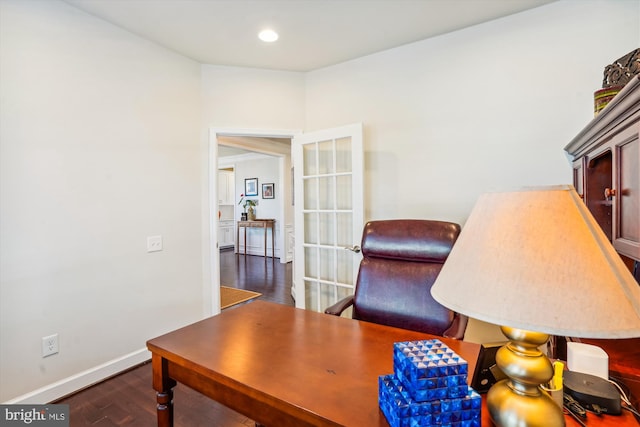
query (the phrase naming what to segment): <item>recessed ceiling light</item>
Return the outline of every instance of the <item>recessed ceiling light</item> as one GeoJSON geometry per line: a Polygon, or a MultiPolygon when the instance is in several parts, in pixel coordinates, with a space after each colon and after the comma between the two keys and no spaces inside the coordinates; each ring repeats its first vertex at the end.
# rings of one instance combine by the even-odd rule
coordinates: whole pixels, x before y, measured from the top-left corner
{"type": "Polygon", "coordinates": [[[258,36],[262,41],[267,42],[274,42],[279,39],[278,38],[278,34],[274,31],[270,29],[266,29],[262,31],[261,31],[258,36]]]}

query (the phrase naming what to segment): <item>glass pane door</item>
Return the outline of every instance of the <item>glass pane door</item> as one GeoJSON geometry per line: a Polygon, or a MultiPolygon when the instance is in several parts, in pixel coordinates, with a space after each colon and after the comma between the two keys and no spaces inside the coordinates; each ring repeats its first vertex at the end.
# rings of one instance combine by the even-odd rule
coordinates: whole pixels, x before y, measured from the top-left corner
{"type": "Polygon", "coordinates": [[[347,249],[359,244],[363,225],[363,195],[362,126],[358,124],[339,128],[304,134],[293,139],[295,194],[296,250],[294,260],[294,287],[297,307],[321,311],[338,300],[353,293],[360,256],[347,249]]]}

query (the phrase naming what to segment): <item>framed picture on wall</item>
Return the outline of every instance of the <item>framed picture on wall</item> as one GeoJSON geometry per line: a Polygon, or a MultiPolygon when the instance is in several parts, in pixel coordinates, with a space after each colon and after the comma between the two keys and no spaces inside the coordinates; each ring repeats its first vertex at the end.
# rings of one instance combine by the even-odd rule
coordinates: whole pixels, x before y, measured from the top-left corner
{"type": "Polygon", "coordinates": [[[258,194],[258,178],[247,178],[249,179],[245,179],[245,196],[257,196],[258,194]]]}
{"type": "Polygon", "coordinates": [[[267,184],[262,184],[262,198],[265,199],[274,199],[275,197],[274,187],[274,183],[265,183],[267,184]]]}

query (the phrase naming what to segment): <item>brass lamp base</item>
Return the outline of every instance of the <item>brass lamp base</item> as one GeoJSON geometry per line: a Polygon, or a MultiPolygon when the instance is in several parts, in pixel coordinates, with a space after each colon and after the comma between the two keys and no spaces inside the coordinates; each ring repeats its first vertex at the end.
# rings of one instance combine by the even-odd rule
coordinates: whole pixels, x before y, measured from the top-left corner
{"type": "Polygon", "coordinates": [[[550,381],[553,375],[553,368],[548,358],[537,348],[548,341],[549,336],[545,334],[502,326],[501,331],[511,341],[499,349],[496,355],[496,364],[508,378],[499,382],[492,386],[487,395],[487,405],[491,419],[498,427],[547,427],[566,426],[562,409],[554,402],[550,396],[540,390],[539,386],[550,381]]]}

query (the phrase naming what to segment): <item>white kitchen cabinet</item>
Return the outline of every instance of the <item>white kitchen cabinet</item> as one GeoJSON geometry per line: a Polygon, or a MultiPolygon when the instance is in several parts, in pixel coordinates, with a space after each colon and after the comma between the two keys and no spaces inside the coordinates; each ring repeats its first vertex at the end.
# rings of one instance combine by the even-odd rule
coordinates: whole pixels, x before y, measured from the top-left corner
{"type": "Polygon", "coordinates": [[[218,174],[218,205],[234,205],[235,201],[235,187],[234,172],[224,170],[220,170],[218,174]]]}
{"type": "Polygon", "coordinates": [[[219,222],[218,235],[218,242],[219,248],[222,248],[235,246],[234,220],[224,220],[219,222]]]}

